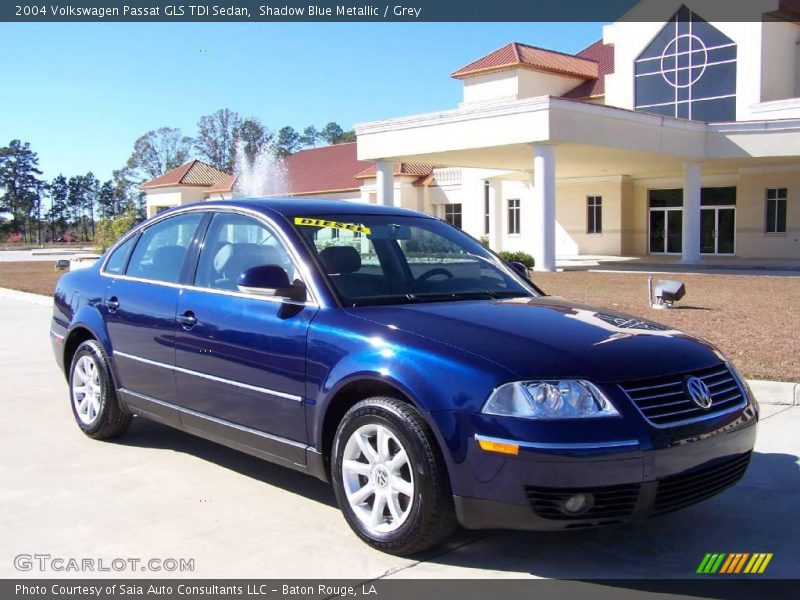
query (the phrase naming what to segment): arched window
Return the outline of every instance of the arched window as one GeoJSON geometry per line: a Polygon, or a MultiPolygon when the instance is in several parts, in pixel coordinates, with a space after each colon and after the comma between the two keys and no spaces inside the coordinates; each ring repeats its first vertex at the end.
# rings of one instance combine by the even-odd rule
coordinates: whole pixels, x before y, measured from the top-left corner
{"type": "Polygon", "coordinates": [[[736,71],[737,49],[736,44],[717,29],[683,5],[679,10],[635,61],[635,110],[701,121],[725,121],[736,120],[736,71]]]}

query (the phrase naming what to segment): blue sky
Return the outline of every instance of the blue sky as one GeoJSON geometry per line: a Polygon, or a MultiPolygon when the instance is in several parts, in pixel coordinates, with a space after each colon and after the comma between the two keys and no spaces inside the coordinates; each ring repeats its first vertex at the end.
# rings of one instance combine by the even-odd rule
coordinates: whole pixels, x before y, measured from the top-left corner
{"type": "Polygon", "coordinates": [[[512,40],[568,52],[578,51],[601,37],[601,23],[494,23],[282,24],[260,23],[226,24],[4,24],[0,25],[0,145],[17,138],[30,142],[49,180],[62,171],[66,176],[92,171],[102,180],[124,164],[138,135],[161,126],[179,127],[188,135],[194,135],[197,118],[223,107],[261,119],[272,131],[287,124],[299,129],[336,120],[346,129],[359,122],[455,107],[460,100],[460,83],[448,77],[451,72],[512,40]]]}

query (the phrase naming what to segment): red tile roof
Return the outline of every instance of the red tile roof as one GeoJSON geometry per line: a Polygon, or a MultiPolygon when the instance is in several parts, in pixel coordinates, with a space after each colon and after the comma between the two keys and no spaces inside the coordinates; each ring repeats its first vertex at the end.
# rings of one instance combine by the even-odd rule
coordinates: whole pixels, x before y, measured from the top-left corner
{"type": "Polygon", "coordinates": [[[606,45],[600,39],[575,55],[592,60],[596,62],[598,66],[598,71],[597,78],[589,80],[581,84],[564,94],[565,98],[583,99],[602,96],[605,94],[605,76],[614,72],[614,49],[613,45],[606,45]]]}
{"type": "Polygon", "coordinates": [[[227,175],[226,178],[213,185],[206,190],[206,193],[227,193],[232,191],[235,185],[237,177],[233,175],[227,175]]]}
{"type": "Polygon", "coordinates": [[[484,73],[516,68],[522,68],[568,75],[588,79],[598,77],[598,64],[589,57],[582,57],[558,52],[516,42],[512,42],[456,71],[451,76],[457,79],[478,75],[484,73]]]}
{"type": "MultiPolygon", "coordinates": [[[[431,174],[434,168],[432,165],[421,163],[394,162],[393,165],[393,176],[405,175],[414,176],[424,178],[431,174]]],[[[377,166],[373,165],[356,175],[356,179],[364,179],[376,177],[377,166]]]]}
{"type": "Polygon", "coordinates": [[[358,189],[362,184],[355,176],[373,165],[372,161],[358,161],[357,156],[357,144],[353,142],[303,150],[288,156],[284,161],[289,189],[284,193],[295,195],[340,191],[350,191],[358,189]]]}
{"type": "Polygon", "coordinates": [[[179,185],[204,187],[214,185],[227,178],[228,174],[211,166],[199,160],[193,160],[173,169],[154,179],[139,185],[140,189],[149,189],[159,187],[179,185]]]}

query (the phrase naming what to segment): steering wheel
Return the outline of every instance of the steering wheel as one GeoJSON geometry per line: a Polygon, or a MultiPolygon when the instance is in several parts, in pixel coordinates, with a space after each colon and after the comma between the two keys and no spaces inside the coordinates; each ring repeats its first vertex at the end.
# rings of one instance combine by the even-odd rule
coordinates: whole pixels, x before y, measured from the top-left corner
{"type": "Polygon", "coordinates": [[[432,277],[441,275],[447,278],[445,279],[452,279],[454,276],[450,271],[444,268],[439,267],[433,268],[425,272],[415,279],[415,283],[418,284],[422,283],[426,281],[432,277]]]}

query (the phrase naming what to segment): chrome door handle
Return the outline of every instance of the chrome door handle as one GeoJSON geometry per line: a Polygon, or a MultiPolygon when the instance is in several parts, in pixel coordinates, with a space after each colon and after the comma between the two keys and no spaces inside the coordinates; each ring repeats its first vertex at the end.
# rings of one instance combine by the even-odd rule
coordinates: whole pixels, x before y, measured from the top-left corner
{"type": "Polygon", "coordinates": [[[191,329],[197,323],[197,319],[192,311],[186,311],[185,313],[176,317],[177,322],[185,329],[191,329]]]}
{"type": "Polygon", "coordinates": [[[109,312],[114,312],[118,309],[120,305],[117,297],[113,296],[108,298],[104,301],[105,306],[108,308],[109,312]]]}

